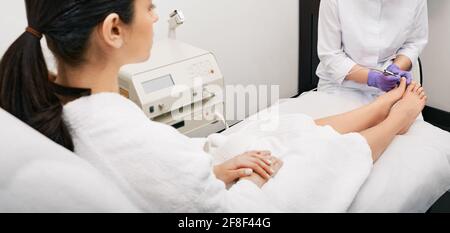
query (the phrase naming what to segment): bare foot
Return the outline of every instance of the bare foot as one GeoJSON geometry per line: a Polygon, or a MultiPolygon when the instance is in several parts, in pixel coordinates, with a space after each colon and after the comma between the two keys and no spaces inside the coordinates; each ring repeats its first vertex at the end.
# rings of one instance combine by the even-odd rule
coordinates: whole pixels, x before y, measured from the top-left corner
{"type": "Polygon", "coordinates": [[[402,98],[391,110],[391,114],[401,116],[405,119],[405,125],[398,135],[402,135],[408,132],[410,128],[424,108],[427,100],[427,97],[423,88],[420,84],[413,82],[408,87],[402,98]]]}
{"type": "Polygon", "coordinates": [[[377,100],[373,103],[380,107],[380,111],[382,111],[384,115],[384,118],[387,117],[390,112],[392,107],[402,98],[405,92],[407,87],[406,80],[405,78],[402,78],[401,82],[398,87],[384,94],[377,98],[377,100]]]}

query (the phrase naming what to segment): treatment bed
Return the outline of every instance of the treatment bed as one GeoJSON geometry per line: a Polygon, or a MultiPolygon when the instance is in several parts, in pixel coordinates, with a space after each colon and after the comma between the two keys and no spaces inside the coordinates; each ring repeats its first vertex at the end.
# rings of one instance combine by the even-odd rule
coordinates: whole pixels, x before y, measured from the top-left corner
{"type": "MultiPolygon", "coordinates": [[[[3,129],[0,133],[0,145],[1,151],[0,212],[133,212],[138,211],[112,183],[101,175],[89,164],[54,143],[2,110],[0,110],[0,123],[3,129]],[[102,188],[91,189],[92,185],[102,188]]],[[[397,137],[393,143],[376,164],[367,180],[360,190],[348,211],[353,212],[425,212],[441,196],[450,188],[450,134],[419,119],[406,135],[397,137]]],[[[315,118],[341,113],[359,107],[362,103],[350,94],[336,94],[312,92],[295,99],[284,100],[265,111],[277,111],[281,114],[303,113],[315,118]]],[[[253,119],[250,118],[222,133],[226,135],[238,131],[253,119]]]]}
{"type": "MultiPolygon", "coordinates": [[[[433,126],[419,118],[407,134],[397,137],[381,158],[375,165],[370,175],[358,194],[348,212],[369,212],[418,213],[425,212],[445,193],[450,189],[450,133],[433,126]]],[[[355,92],[337,92],[333,93],[317,92],[309,92],[297,98],[283,100],[265,111],[272,113],[277,112],[281,115],[302,113],[316,119],[349,111],[366,104],[363,94],[355,92]]],[[[222,134],[229,135],[239,131],[252,121],[251,117],[226,131],[222,134]]]]}

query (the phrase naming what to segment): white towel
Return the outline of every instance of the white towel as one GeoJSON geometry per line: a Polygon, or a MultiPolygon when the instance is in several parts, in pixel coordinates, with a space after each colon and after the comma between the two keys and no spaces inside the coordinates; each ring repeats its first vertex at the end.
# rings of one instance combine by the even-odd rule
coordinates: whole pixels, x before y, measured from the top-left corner
{"type": "Polygon", "coordinates": [[[358,134],[340,135],[330,127],[318,127],[311,118],[305,115],[297,114],[277,116],[257,116],[251,120],[237,133],[226,136],[214,134],[208,138],[209,149],[217,164],[245,151],[262,150],[268,150],[284,161],[284,166],[278,175],[262,189],[276,205],[279,210],[290,212],[346,212],[363,184],[369,175],[373,165],[370,148],[364,138],[358,134]]]}

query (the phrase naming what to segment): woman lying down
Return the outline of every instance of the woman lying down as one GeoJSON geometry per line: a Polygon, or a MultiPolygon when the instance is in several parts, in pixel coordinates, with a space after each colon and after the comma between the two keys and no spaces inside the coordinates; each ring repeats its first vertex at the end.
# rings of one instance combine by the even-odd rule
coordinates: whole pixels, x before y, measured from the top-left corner
{"type": "Polygon", "coordinates": [[[256,212],[263,211],[286,212],[345,212],[369,174],[373,165],[397,135],[406,132],[424,107],[427,98],[422,87],[417,84],[406,85],[405,80],[394,90],[378,98],[375,102],[351,112],[315,121],[303,115],[292,115],[281,117],[280,128],[247,147],[260,146],[262,151],[241,152],[223,163],[213,166],[211,156],[193,144],[191,140],[170,127],[150,121],[136,105],[118,94],[118,71],[125,64],[140,62],[148,59],[152,45],[153,25],[158,19],[151,0],[102,0],[78,1],[25,0],[29,26],[5,53],[0,66],[0,106],[54,141],[72,151],[89,162],[114,181],[131,200],[144,211],[153,212],[256,212]],[[54,80],[49,78],[40,43],[43,34],[58,63],[58,77],[54,80]],[[265,150],[275,148],[276,153],[271,152],[265,150]]]}

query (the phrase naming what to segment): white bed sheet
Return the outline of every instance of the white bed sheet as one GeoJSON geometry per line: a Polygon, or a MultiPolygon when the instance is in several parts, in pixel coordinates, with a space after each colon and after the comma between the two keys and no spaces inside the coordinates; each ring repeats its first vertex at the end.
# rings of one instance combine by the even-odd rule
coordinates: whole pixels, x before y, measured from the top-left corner
{"type": "MultiPolygon", "coordinates": [[[[348,212],[405,212],[410,213],[427,211],[444,193],[450,189],[450,134],[427,123],[419,118],[408,133],[403,136],[398,136],[374,167],[372,173],[364,184],[348,212]]],[[[282,114],[297,113],[303,113],[316,119],[349,111],[368,103],[370,99],[361,93],[353,92],[338,92],[332,93],[312,92],[295,99],[284,100],[268,110],[278,111],[282,114]]],[[[224,132],[225,135],[238,131],[247,123],[245,121],[224,132]]]]}

